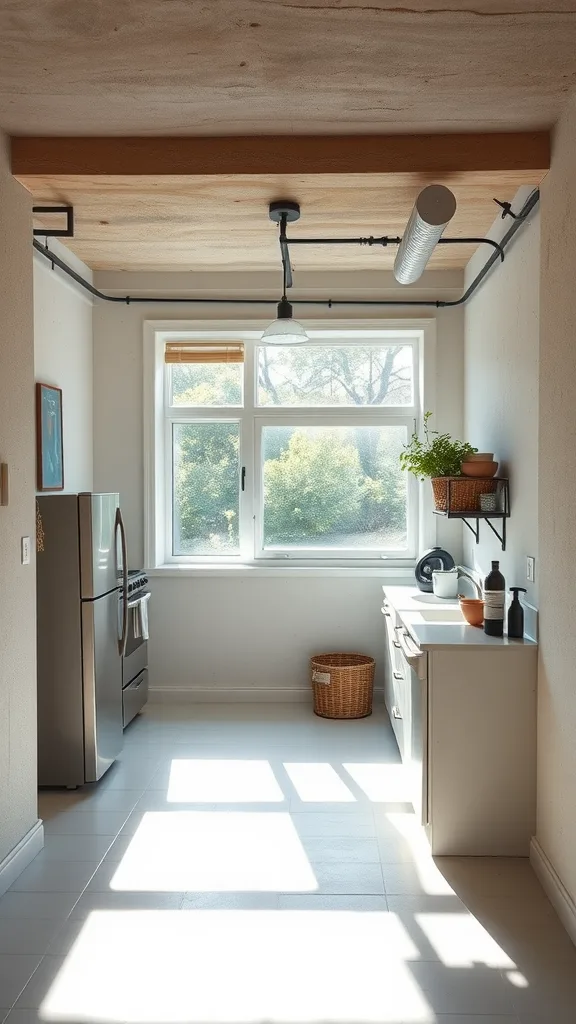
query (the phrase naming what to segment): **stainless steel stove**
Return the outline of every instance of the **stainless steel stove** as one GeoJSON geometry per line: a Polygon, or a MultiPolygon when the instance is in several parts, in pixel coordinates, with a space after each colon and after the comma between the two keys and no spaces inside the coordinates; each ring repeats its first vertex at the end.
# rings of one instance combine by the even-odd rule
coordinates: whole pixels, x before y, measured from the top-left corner
{"type": "Polygon", "coordinates": [[[149,636],[148,613],[150,594],[148,587],[148,578],[143,570],[128,570],[128,623],[126,649],[123,659],[122,676],[123,719],[124,729],[142,709],[148,700],[148,642],[149,636]]]}

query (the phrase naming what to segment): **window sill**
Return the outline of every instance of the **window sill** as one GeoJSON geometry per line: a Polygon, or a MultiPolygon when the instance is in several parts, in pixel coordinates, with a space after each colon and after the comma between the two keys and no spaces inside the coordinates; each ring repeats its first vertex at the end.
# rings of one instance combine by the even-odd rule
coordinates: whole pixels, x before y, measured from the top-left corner
{"type": "Polygon", "coordinates": [[[330,577],[351,578],[372,577],[380,579],[413,581],[413,567],[371,566],[284,566],[280,565],[266,566],[256,565],[212,564],[194,565],[174,563],[160,566],[146,571],[149,578],[269,578],[315,578],[330,577]]]}

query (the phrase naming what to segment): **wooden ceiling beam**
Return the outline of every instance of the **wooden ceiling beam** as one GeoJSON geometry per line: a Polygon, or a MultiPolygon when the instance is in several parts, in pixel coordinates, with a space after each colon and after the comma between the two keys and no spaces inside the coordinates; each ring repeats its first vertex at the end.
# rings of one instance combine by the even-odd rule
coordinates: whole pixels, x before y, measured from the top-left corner
{"type": "Polygon", "coordinates": [[[526,181],[539,181],[550,166],[550,140],[548,131],[511,133],[424,135],[387,135],[211,137],[13,137],[11,141],[12,155],[12,172],[17,178],[36,175],[144,176],[173,175],[297,174],[319,174],[410,173],[430,175],[500,171],[526,172],[526,181]]]}

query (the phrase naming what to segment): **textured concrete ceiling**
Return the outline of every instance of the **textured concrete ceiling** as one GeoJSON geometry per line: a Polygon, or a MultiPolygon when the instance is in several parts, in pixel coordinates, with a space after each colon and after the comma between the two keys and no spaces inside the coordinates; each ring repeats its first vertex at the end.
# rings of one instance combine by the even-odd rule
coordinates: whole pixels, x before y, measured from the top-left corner
{"type": "Polygon", "coordinates": [[[0,125],[11,134],[217,134],[385,132],[495,130],[547,127],[555,120],[565,94],[576,85],[576,6],[573,0],[471,0],[467,6],[454,0],[411,0],[401,7],[384,0],[94,0],[4,0],[0,7],[0,125]]]}

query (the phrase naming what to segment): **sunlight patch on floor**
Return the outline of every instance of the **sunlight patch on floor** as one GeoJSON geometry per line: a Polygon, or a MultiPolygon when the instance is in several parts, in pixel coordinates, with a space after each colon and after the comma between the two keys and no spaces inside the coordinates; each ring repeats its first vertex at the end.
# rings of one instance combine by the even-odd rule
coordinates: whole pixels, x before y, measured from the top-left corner
{"type": "Polygon", "coordinates": [[[41,1020],[83,1023],[83,1022],[193,1024],[298,1024],[384,1024],[401,1021],[410,1024],[436,1019],[402,957],[417,954],[410,939],[396,916],[382,912],[371,913],[322,911],[234,911],[92,911],[41,1007],[41,1020]]]}
{"type": "Polygon", "coordinates": [[[505,974],[507,978],[514,987],[523,989],[529,987],[529,983],[527,979],[524,974],[519,971],[509,971],[505,974]]]}
{"type": "Polygon", "coordinates": [[[386,818],[406,841],[414,858],[419,859],[431,858],[430,845],[424,829],[413,812],[405,812],[393,811],[391,812],[386,812],[386,818]]]}
{"type": "Polygon", "coordinates": [[[515,964],[506,953],[479,922],[472,915],[465,913],[415,913],[415,919],[443,964],[448,967],[472,967],[476,964],[483,964],[490,968],[504,969],[515,968],[515,964]]]}
{"type": "Polygon", "coordinates": [[[358,787],[362,789],[371,802],[392,802],[399,803],[411,802],[411,796],[409,782],[405,766],[401,764],[350,763],[344,763],[342,767],[346,770],[358,787]]]}
{"type": "Polygon", "coordinates": [[[325,803],[342,802],[355,802],[356,798],[332,766],[328,763],[306,763],[302,762],[294,763],[286,762],[284,767],[300,799],[304,802],[321,802],[325,803]]]}
{"type": "Polygon", "coordinates": [[[236,891],[313,892],[318,889],[317,881],[301,841],[289,814],[280,812],[202,811],[162,811],[144,813],[140,824],[110,884],[113,890],[162,892],[207,891],[231,892],[236,891]]]}
{"type": "Polygon", "coordinates": [[[229,760],[173,759],[171,766],[167,800],[172,803],[228,803],[283,802],[285,798],[268,760],[229,760]]]}

